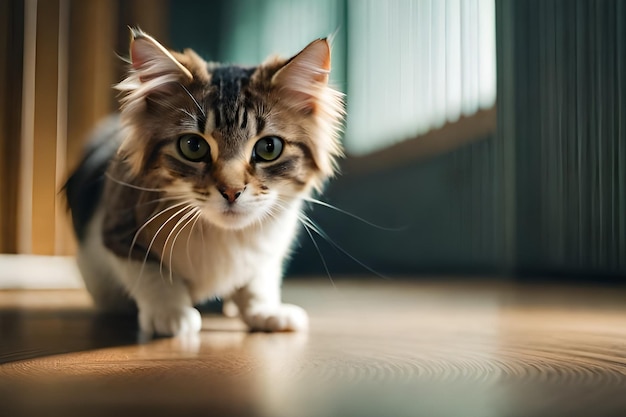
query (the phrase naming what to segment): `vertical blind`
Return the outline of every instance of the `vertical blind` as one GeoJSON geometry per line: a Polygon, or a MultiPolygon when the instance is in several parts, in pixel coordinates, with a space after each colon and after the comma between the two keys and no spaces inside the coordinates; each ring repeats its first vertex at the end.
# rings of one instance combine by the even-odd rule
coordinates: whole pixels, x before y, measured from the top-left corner
{"type": "Polygon", "coordinates": [[[513,130],[504,139],[514,140],[516,176],[515,186],[516,192],[516,251],[518,267],[527,270],[540,270],[623,273],[626,268],[626,4],[623,0],[578,1],[530,0],[511,4],[508,20],[501,24],[514,28],[510,69],[506,75],[515,82],[501,96],[512,101],[513,107],[502,110],[514,116],[513,130]]]}
{"type": "Polygon", "coordinates": [[[432,129],[457,120],[461,115],[470,116],[480,109],[492,107],[495,103],[496,85],[495,54],[495,6],[493,0],[452,0],[386,1],[366,0],[348,2],[349,25],[348,86],[349,118],[346,135],[347,146],[353,153],[365,153],[404,139],[416,137],[432,129]]]}
{"type": "Polygon", "coordinates": [[[130,1],[90,0],[4,0],[0,11],[7,13],[0,20],[0,58],[6,66],[0,73],[0,93],[3,94],[0,122],[0,191],[8,195],[0,196],[0,224],[2,232],[0,252],[53,255],[73,253],[74,243],[64,202],[59,191],[69,172],[81,156],[84,141],[98,121],[116,108],[112,86],[119,78],[122,67],[115,53],[125,54],[128,46],[128,25],[139,25],[158,36],[164,27],[165,1],[134,0],[130,1]],[[118,39],[124,39],[124,49],[118,49],[118,39]],[[7,23],[9,16],[15,20],[7,23]]]}
{"type": "Polygon", "coordinates": [[[401,140],[416,137],[444,124],[494,106],[496,93],[495,34],[495,0],[271,0],[265,1],[242,0],[232,3],[230,33],[224,37],[225,60],[233,62],[255,63],[272,53],[290,56],[316,37],[334,34],[332,80],[336,87],[347,93],[348,116],[345,141],[348,151],[353,154],[364,154],[390,145],[401,140]]]}
{"type": "Polygon", "coordinates": [[[286,57],[294,55],[310,42],[321,37],[330,36],[333,42],[332,83],[343,89],[344,58],[343,37],[340,28],[344,25],[341,2],[337,0],[274,0],[266,1],[245,0],[232,3],[232,20],[229,26],[233,32],[224,37],[224,55],[221,59],[230,62],[255,65],[274,53],[286,57]]]}

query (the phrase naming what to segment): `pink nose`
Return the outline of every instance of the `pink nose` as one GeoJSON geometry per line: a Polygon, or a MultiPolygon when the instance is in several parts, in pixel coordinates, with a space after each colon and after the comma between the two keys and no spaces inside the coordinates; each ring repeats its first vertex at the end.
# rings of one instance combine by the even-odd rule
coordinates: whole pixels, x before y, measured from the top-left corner
{"type": "Polygon", "coordinates": [[[235,202],[245,189],[245,187],[243,188],[229,187],[218,187],[218,190],[224,199],[225,199],[231,204],[235,202]]]}

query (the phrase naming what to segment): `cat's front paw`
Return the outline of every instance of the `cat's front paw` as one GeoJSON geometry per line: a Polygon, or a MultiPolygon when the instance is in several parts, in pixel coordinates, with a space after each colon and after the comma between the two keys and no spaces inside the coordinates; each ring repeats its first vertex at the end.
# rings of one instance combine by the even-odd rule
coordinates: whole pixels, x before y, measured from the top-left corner
{"type": "Polygon", "coordinates": [[[199,311],[191,307],[177,307],[179,308],[147,309],[140,309],[139,316],[139,322],[141,331],[146,334],[157,334],[163,336],[174,336],[186,333],[196,333],[200,331],[202,324],[202,320],[199,311]]]}
{"type": "Polygon", "coordinates": [[[289,304],[269,305],[262,304],[249,307],[242,315],[244,321],[253,331],[266,331],[270,332],[287,331],[302,331],[308,329],[308,316],[305,310],[298,306],[289,304]]]}

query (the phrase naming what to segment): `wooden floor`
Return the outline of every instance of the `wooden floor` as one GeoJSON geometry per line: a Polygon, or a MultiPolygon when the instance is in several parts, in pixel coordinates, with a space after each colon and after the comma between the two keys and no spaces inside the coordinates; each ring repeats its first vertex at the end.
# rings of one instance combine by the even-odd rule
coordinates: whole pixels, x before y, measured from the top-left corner
{"type": "Polygon", "coordinates": [[[89,297],[81,290],[55,291],[0,291],[0,416],[120,416],[125,415],[288,416],[581,416],[626,415],[626,288],[525,285],[451,282],[355,281],[339,280],[334,288],[327,280],[287,282],[284,299],[304,306],[312,316],[309,334],[281,334],[247,333],[238,321],[206,312],[201,335],[170,339],[138,340],[134,318],[99,316],[91,311],[89,297]]]}

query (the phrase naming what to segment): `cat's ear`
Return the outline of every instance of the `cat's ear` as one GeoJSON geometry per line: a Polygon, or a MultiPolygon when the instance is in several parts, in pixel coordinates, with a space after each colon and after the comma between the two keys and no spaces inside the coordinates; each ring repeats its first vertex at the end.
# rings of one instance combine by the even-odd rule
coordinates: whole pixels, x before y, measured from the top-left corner
{"type": "Polygon", "coordinates": [[[331,62],[331,55],[329,43],[327,39],[319,39],[312,42],[299,53],[288,61],[282,68],[275,73],[272,79],[272,83],[287,94],[283,94],[284,99],[297,109],[309,113],[315,112],[320,91],[320,87],[324,87],[328,84],[331,62]]]}
{"type": "Polygon", "coordinates": [[[190,71],[184,66],[165,48],[152,37],[137,29],[131,29],[130,56],[132,67],[139,75],[139,80],[143,83],[153,80],[160,77],[164,77],[169,81],[176,79],[187,81],[191,81],[193,77],[190,71]]]}

